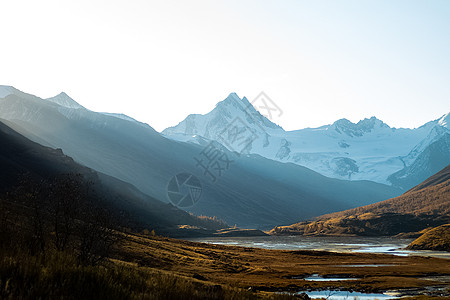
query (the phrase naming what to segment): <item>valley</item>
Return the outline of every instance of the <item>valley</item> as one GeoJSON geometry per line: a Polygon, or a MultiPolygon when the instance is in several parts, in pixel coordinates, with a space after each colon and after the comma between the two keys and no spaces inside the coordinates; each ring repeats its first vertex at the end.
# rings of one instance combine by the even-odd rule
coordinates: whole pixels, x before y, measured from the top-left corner
{"type": "Polygon", "coordinates": [[[0,90],[0,300],[433,300],[450,299],[450,0],[306,0],[288,1],[252,0],[88,1],[23,0],[1,1],[0,90]]]}
{"type": "MultiPolygon", "coordinates": [[[[64,92],[47,100],[3,86],[4,98],[0,100],[0,136],[3,146],[0,150],[0,221],[3,225],[0,231],[4,248],[0,247],[0,298],[39,298],[48,293],[54,298],[64,297],[90,280],[97,281],[112,299],[237,299],[281,299],[354,296],[363,299],[388,299],[400,297],[450,297],[448,241],[450,166],[446,166],[403,193],[405,186],[364,180],[346,180],[327,177],[296,163],[269,159],[256,153],[236,153],[216,141],[195,143],[166,138],[147,125],[121,114],[96,113],[81,106],[64,92]],[[230,167],[215,181],[209,181],[195,163],[195,157],[207,151],[204,144],[231,158],[230,167]],[[201,196],[192,206],[176,207],[167,192],[182,194],[180,180],[194,177],[198,180],[193,186],[201,196]],[[67,245],[60,240],[61,224],[66,232],[67,245]],[[85,244],[90,234],[98,234],[99,240],[85,244]],[[27,292],[21,288],[21,281],[35,287],[27,292]],[[60,278],[71,281],[70,285],[61,284],[60,278]],[[55,294],[46,290],[53,285],[55,294]],[[71,282],[74,271],[78,279],[71,282]]],[[[411,184],[442,165],[447,157],[445,134],[435,143],[429,143],[416,157],[427,157],[405,165],[412,177],[402,174],[399,179],[412,178],[411,184]]],[[[370,132],[378,121],[371,119],[356,126],[341,121],[352,128],[344,133],[359,137],[370,132]]],[[[77,297],[93,297],[97,289],[87,289],[77,297]]],[[[234,97],[217,106],[237,105],[234,97]]],[[[266,119],[260,124],[282,130],[266,119]]],[[[441,120],[430,124],[446,130],[441,120]]]]}
{"type": "Polygon", "coordinates": [[[283,291],[293,293],[297,293],[314,290],[333,289],[363,292],[397,292],[400,296],[402,290],[405,295],[415,295],[410,291],[416,289],[416,294],[423,294],[427,287],[433,286],[444,288],[441,292],[434,295],[445,295],[450,296],[450,291],[445,291],[445,287],[449,288],[448,281],[439,281],[438,278],[448,276],[450,264],[447,259],[412,256],[395,256],[383,254],[357,253],[336,253],[323,251],[301,250],[272,250],[225,245],[209,244],[175,240],[164,238],[149,238],[131,235],[126,240],[120,253],[130,260],[134,260],[136,265],[142,268],[149,267],[158,268],[188,277],[197,277],[206,284],[225,284],[239,287],[246,290],[250,288],[254,293],[283,291]],[[311,281],[302,279],[317,273],[330,281],[311,281]],[[333,277],[350,278],[355,280],[332,280],[333,277]],[[434,276],[436,280],[423,280],[429,276],[434,276]],[[380,265],[374,268],[370,265],[380,265]]]}

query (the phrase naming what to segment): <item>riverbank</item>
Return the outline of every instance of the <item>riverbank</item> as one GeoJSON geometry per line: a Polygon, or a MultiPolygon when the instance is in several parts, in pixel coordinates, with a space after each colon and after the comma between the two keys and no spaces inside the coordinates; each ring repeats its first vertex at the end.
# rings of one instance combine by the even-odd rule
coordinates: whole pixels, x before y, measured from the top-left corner
{"type": "MultiPolygon", "coordinates": [[[[122,241],[117,253],[117,259],[142,268],[153,268],[188,278],[195,278],[210,285],[222,285],[240,288],[258,293],[267,292],[287,292],[296,293],[315,290],[344,290],[368,293],[412,291],[420,295],[432,286],[434,291],[449,284],[441,279],[450,274],[450,261],[446,259],[423,257],[397,256],[382,254],[358,253],[335,253],[323,251],[299,250],[272,250],[200,243],[166,238],[129,235],[122,241]],[[324,278],[350,278],[353,280],[329,280],[323,281],[305,280],[311,276],[318,276],[324,278]]],[[[450,291],[445,289],[437,293],[450,296],[450,291]]]]}

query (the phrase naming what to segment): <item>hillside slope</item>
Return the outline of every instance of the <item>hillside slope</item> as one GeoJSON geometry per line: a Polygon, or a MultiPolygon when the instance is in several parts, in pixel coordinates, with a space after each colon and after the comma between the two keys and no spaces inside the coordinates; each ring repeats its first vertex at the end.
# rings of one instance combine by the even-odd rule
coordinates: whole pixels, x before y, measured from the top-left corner
{"type": "Polygon", "coordinates": [[[400,233],[417,232],[429,227],[433,227],[448,223],[450,220],[450,165],[445,168],[419,185],[398,197],[387,200],[377,203],[340,212],[330,214],[320,217],[313,221],[297,223],[290,226],[280,226],[273,229],[272,234],[330,235],[352,234],[355,235],[395,235],[400,233]]]}
{"type": "Polygon", "coordinates": [[[446,251],[450,252],[450,224],[445,224],[447,225],[442,225],[427,231],[421,236],[412,242],[407,248],[411,250],[427,250],[442,251],[446,251]]]}
{"type": "Polygon", "coordinates": [[[19,184],[25,173],[36,181],[43,180],[50,180],[63,174],[81,174],[86,185],[91,184],[97,196],[104,200],[106,205],[118,215],[123,215],[127,216],[124,221],[127,225],[137,228],[155,229],[162,233],[175,235],[179,224],[201,225],[206,226],[201,220],[169,204],[163,203],[144,194],[133,186],[110,176],[96,172],[73,161],[73,159],[65,155],[61,150],[42,146],[29,140],[17,133],[0,121],[0,139],[1,143],[0,152],[0,195],[10,191],[19,184]]]}

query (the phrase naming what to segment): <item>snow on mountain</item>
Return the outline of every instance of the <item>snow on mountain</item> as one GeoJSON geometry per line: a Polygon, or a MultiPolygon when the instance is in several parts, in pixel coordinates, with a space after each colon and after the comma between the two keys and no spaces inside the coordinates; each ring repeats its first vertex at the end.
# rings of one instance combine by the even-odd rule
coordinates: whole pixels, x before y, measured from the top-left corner
{"type": "Polygon", "coordinates": [[[330,177],[352,180],[370,180],[382,183],[388,183],[387,176],[405,167],[401,157],[408,154],[411,149],[426,137],[427,132],[425,128],[418,130],[391,128],[380,120],[373,117],[361,121],[355,124],[347,120],[339,120],[332,124],[318,128],[311,128],[288,132],[281,135],[272,135],[273,147],[279,145],[281,149],[261,149],[257,153],[270,158],[286,162],[292,162],[309,168],[330,177]],[[287,143],[289,154],[284,157],[277,155],[282,148],[286,148],[287,143]]]}
{"type": "Polygon", "coordinates": [[[450,121],[450,113],[447,113],[447,114],[443,116],[438,120],[438,124],[443,127],[445,127],[449,129],[450,129],[450,123],[449,125],[450,121]]]}
{"type": "MultiPolygon", "coordinates": [[[[398,195],[400,191],[396,188],[369,182],[346,182],[325,177],[310,170],[293,164],[285,164],[270,160],[257,155],[235,159],[233,154],[227,151],[217,158],[218,152],[206,153],[203,147],[180,142],[175,142],[163,137],[146,124],[141,126],[123,118],[95,112],[82,108],[71,108],[30,95],[23,97],[12,95],[0,100],[0,118],[5,119],[21,134],[47,146],[61,149],[76,161],[93,169],[133,184],[139,189],[155,198],[168,201],[167,184],[173,176],[182,172],[192,173],[202,181],[202,199],[188,210],[194,214],[216,216],[232,224],[254,228],[260,227],[264,229],[280,224],[288,224],[300,220],[309,219],[322,214],[376,202],[398,195]],[[233,165],[222,174],[212,169],[216,167],[196,164],[195,158],[207,158],[209,154],[216,155],[216,162],[225,160],[233,165]],[[211,177],[205,172],[208,168],[211,177]]],[[[232,94],[230,98],[216,107],[223,111],[208,116],[224,122],[228,120],[234,121],[232,113],[238,115],[241,122],[234,128],[240,130],[258,130],[258,138],[262,137],[261,133],[284,133],[282,129],[262,117],[244,101],[232,94]]],[[[285,141],[283,145],[285,152],[279,151],[279,156],[284,157],[289,156],[289,142],[285,141]]],[[[198,143],[208,142],[199,135],[185,135],[198,143]]],[[[208,125],[211,130],[216,130],[221,136],[220,126],[211,121],[208,125]]],[[[162,215],[160,219],[164,221],[166,216],[162,215]]],[[[219,168],[225,167],[221,162],[219,168]]],[[[123,199],[115,199],[118,203],[123,199]]]]}
{"type": "Polygon", "coordinates": [[[425,138],[418,143],[403,159],[403,160],[407,166],[411,165],[417,158],[428,146],[437,141],[443,136],[447,133],[450,133],[450,130],[445,127],[440,125],[442,123],[438,122],[437,125],[433,126],[425,138]]]}
{"type": "Polygon", "coordinates": [[[231,93],[227,98],[217,104],[215,108],[212,111],[205,115],[193,114],[190,115],[176,126],[165,129],[163,134],[170,135],[181,133],[185,135],[199,135],[209,139],[215,137],[225,129],[227,125],[231,123],[234,119],[238,118],[248,123],[257,132],[263,133],[263,129],[268,131],[277,130],[283,130],[279,126],[271,122],[260,114],[249,102],[245,97],[241,99],[235,93],[231,93]]]}
{"type": "Polygon", "coordinates": [[[390,127],[375,117],[371,117],[370,119],[366,119],[362,120],[355,124],[346,119],[341,119],[333,123],[331,127],[339,133],[343,133],[351,137],[360,137],[367,133],[369,133],[373,130],[377,130],[380,128],[390,129],[390,127]]]}
{"type": "Polygon", "coordinates": [[[183,121],[176,126],[168,128],[161,133],[172,139],[188,142],[201,144],[208,140],[217,140],[233,151],[237,150],[230,146],[229,140],[224,139],[224,134],[238,122],[237,132],[250,132],[254,134],[245,150],[251,153],[258,154],[267,158],[283,162],[289,162],[304,166],[329,177],[351,180],[369,180],[381,183],[389,184],[388,176],[399,171],[412,164],[414,160],[426,147],[448,131],[448,114],[437,120],[430,122],[416,129],[392,128],[377,118],[373,117],[359,121],[355,124],[346,119],[338,120],[332,124],[319,127],[292,131],[286,131],[257,112],[245,97],[241,100],[234,92],[224,100],[218,103],[212,111],[204,115],[190,115],[183,121]]]}
{"type": "Polygon", "coordinates": [[[435,127],[425,141],[430,143],[427,144],[423,142],[419,144],[423,149],[418,153],[416,148],[410,153],[415,155],[414,159],[410,159],[411,163],[406,167],[399,171],[389,176],[389,181],[393,183],[395,186],[407,189],[418,184],[444,168],[442,167],[450,164],[450,131],[445,128],[441,127],[442,130],[436,129],[439,127],[435,127]],[[437,130],[442,134],[435,134],[437,130]]]}
{"type": "Polygon", "coordinates": [[[67,95],[66,93],[62,92],[61,93],[53,97],[45,99],[46,100],[55,103],[59,105],[68,108],[72,108],[74,109],[85,108],[79,104],[74,100],[67,95]]]}
{"type": "Polygon", "coordinates": [[[199,140],[198,136],[208,140],[216,140],[228,145],[229,150],[240,152],[255,152],[249,150],[253,148],[258,149],[268,147],[270,143],[269,139],[271,135],[277,132],[285,132],[282,128],[272,122],[260,114],[250,103],[245,97],[241,99],[233,92],[227,98],[217,104],[212,111],[205,115],[194,114],[190,115],[176,126],[165,129],[162,134],[175,140],[199,143],[202,139],[199,140]],[[244,143],[238,141],[234,147],[232,146],[234,137],[229,137],[233,130],[243,134],[248,141],[244,143]]]}

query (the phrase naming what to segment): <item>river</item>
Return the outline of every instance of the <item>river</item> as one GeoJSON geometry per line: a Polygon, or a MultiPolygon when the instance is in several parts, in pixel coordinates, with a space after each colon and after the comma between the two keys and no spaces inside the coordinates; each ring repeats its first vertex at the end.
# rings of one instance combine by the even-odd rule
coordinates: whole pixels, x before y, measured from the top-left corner
{"type": "Polygon", "coordinates": [[[450,259],[450,252],[426,251],[412,251],[403,249],[414,239],[404,239],[389,237],[325,237],[291,236],[261,236],[259,237],[219,237],[197,238],[189,239],[190,241],[226,245],[263,248],[268,249],[295,250],[320,250],[336,252],[350,252],[373,253],[380,253],[404,256],[415,255],[437,257],[450,259]]]}

